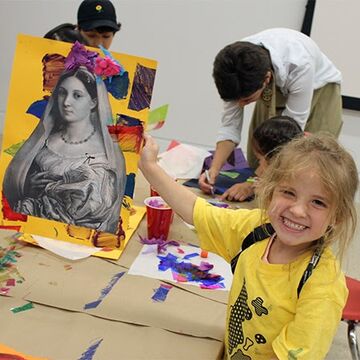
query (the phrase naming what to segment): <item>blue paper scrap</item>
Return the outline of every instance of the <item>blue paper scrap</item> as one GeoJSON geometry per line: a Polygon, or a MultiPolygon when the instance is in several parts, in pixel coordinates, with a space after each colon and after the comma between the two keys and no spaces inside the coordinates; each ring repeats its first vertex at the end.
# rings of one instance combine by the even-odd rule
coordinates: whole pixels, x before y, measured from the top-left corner
{"type": "Polygon", "coordinates": [[[85,304],[84,308],[85,310],[95,308],[99,305],[108,293],[110,292],[113,287],[117,282],[125,273],[126,272],[121,272],[114,275],[109,283],[101,292],[101,294],[98,300],[85,304]]]}

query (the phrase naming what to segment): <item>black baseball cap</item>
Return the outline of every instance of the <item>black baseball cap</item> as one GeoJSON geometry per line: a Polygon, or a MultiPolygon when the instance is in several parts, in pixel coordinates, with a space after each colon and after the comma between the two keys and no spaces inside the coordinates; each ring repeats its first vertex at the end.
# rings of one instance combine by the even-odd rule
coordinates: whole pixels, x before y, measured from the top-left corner
{"type": "Polygon", "coordinates": [[[79,7],[77,15],[78,23],[79,28],[85,31],[89,31],[98,28],[102,27],[106,27],[110,28],[115,32],[120,29],[121,24],[117,22],[115,9],[111,1],[107,0],[83,0],[79,7]]]}

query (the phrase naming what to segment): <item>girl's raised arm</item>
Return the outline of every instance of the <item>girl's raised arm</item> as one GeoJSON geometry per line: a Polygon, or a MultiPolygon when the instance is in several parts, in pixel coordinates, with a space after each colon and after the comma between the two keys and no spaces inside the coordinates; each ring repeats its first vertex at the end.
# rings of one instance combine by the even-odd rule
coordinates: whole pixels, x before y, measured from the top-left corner
{"type": "Polygon", "coordinates": [[[185,221],[190,224],[193,224],[193,210],[197,196],[192,192],[172,179],[157,163],[157,158],[159,149],[158,145],[150,135],[146,134],[144,135],[145,145],[141,152],[141,156],[139,162],[139,167],[147,180],[151,184],[170,207],[185,221]]]}

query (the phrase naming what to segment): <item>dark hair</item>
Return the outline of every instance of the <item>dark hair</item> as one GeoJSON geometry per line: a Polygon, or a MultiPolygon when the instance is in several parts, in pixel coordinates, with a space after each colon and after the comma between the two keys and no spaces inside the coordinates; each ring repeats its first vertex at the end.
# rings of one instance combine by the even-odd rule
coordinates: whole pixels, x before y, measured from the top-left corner
{"type": "Polygon", "coordinates": [[[267,50],[261,46],[249,42],[239,41],[225,47],[219,52],[215,58],[213,68],[213,77],[220,96],[224,101],[231,101],[240,99],[251,95],[262,87],[267,73],[272,67],[270,56],[267,50]]]}
{"type": "Polygon", "coordinates": [[[254,131],[252,138],[252,146],[257,152],[266,157],[267,160],[271,158],[280,150],[281,146],[287,143],[291,140],[304,134],[300,126],[293,118],[286,116],[275,116],[261,123],[254,131]]]}
{"type": "Polygon", "coordinates": [[[44,35],[44,38],[61,41],[72,43],[74,43],[77,41],[85,45],[89,45],[85,39],[76,28],[76,26],[72,24],[68,23],[64,23],[54,28],[48,32],[44,35]]]}
{"type": "MultiPolygon", "coordinates": [[[[120,30],[121,26],[121,23],[117,23],[118,27],[119,25],[119,30],[115,30],[111,27],[105,26],[98,27],[93,29],[93,31],[96,31],[101,34],[109,32],[111,32],[115,34],[116,32],[120,30]]],[[[92,30],[87,30],[90,31],[92,30]]],[[[80,27],[79,28],[80,30],[80,27]]]]}

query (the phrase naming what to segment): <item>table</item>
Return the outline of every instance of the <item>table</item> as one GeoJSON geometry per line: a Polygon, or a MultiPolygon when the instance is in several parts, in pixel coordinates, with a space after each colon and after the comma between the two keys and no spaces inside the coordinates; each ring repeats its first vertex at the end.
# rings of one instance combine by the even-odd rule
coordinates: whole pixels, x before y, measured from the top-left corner
{"type": "MultiPolygon", "coordinates": [[[[164,302],[154,302],[151,298],[163,281],[140,276],[127,275],[127,271],[143,245],[138,240],[138,234],[146,236],[146,222],[145,217],[130,240],[122,256],[117,260],[108,260],[92,257],[75,262],[61,258],[43,249],[26,244],[16,251],[22,256],[16,258],[16,270],[25,280],[13,287],[8,296],[0,296],[0,342],[28,355],[57,360],[78,359],[177,359],[218,359],[222,358],[226,307],[228,293],[223,291],[202,290],[193,286],[172,283],[173,287],[164,302]],[[34,304],[32,309],[14,314],[10,309],[29,303],[34,304]]],[[[170,239],[198,244],[196,234],[176,215],[169,234],[170,239]]],[[[137,178],[134,201],[135,205],[142,205],[143,199],[149,195],[149,185],[139,171],[137,178]]],[[[0,235],[0,246],[5,249],[13,232],[1,230],[0,235]]],[[[244,207],[252,208],[252,204],[246,203],[244,207]]]]}

